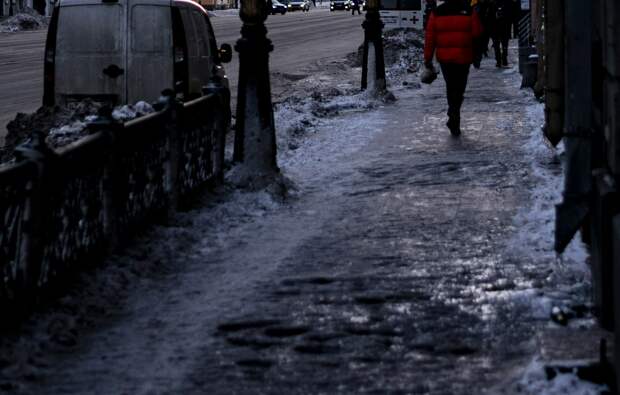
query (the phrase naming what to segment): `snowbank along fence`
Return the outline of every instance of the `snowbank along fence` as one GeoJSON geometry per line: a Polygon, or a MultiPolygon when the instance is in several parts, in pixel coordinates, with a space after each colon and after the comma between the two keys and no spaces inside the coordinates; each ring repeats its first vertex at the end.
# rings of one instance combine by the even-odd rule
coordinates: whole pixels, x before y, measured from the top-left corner
{"type": "Polygon", "coordinates": [[[212,93],[185,104],[168,99],[164,108],[159,111],[125,123],[102,122],[91,126],[95,133],[54,151],[42,141],[26,150],[16,150],[17,163],[0,168],[0,304],[3,312],[13,311],[60,286],[66,276],[104,258],[106,254],[140,230],[165,217],[196,189],[222,176],[225,133],[229,125],[230,115],[228,99],[217,93],[212,93]]]}

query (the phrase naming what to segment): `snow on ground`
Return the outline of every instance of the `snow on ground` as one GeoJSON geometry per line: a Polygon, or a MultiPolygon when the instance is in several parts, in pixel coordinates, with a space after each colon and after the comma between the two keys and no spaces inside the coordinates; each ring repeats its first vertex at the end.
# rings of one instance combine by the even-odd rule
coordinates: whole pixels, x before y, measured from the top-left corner
{"type": "Polygon", "coordinates": [[[557,373],[553,378],[549,380],[544,365],[538,360],[534,359],[526,369],[522,379],[518,382],[518,387],[521,393],[525,395],[597,395],[609,390],[604,386],[581,380],[576,373],[576,367],[574,372],[570,373],[557,373]]]}
{"type": "MultiPolygon", "coordinates": [[[[18,390],[20,385],[9,379],[34,380],[44,373],[48,359],[45,354],[76,344],[80,332],[96,325],[101,316],[114,313],[132,288],[153,274],[174,273],[178,268],[165,266],[166,257],[187,249],[189,263],[197,252],[188,248],[195,243],[200,244],[201,254],[225,245],[228,239],[245,231],[248,224],[287,205],[280,197],[265,191],[246,192],[226,186],[205,202],[205,206],[177,216],[169,226],[155,228],[121,257],[114,257],[104,266],[82,276],[79,285],[47,312],[36,315],[26,324],[28,334],[12,344],[5,344],[9,339],[0,340],[0,349],[11,351],[0,356],[0,389],[18,390]],[[206,228],[209,236],[207,241],[198,241],[206,228]],[[159,257],[148,261],[147,257],[159,257]]],[[[294,86],[287,96],[274,100],[276,128],[278,134],[279,164],[286,171],[302,168],[305,164],[335,155],[344,147],[353,150],[368,141],[379,128],[375,124],[373,109],[387,105],[379,99],[357,90],[359,67],[342,67],[339,77],[349,76],[335,85],[334,77],[325,72],[316,72],[301,79],[286,82],[294,86]],[[338,116],[356,114],[354,121],[344,126],[338,116]]],[[[553,246],[553,206],[559,201],[562,181],[557,171],[558,154],[544,146],[538,126],[543,118],[541,104],[530,104],[525,120],[533,132],[523,148],[531,163],[531,170],[538,180],[533,191],[532,206],[524,209],[515,220],[515,226],[520,230],[507,247],[519,253],[531,252],[531,259],[557,262],[549,246],[553,246]]],[[[564,289],[563,295],[548,295],[526,286],[519,289],[494,292],[492,297],[511,299],[520,304],[529,304],[535,317],[545,320],[556,301],[575,294],[583,296],[582,289],[590,284],[588,270],[584,263],[586,256],[584,247],[575,240],[564,255],[561,265],[549,266],[550,280],[561,279],[564,289]]],[[[559,374],[552,380],[547,380],[543,365],[536,359],[527,367],[519,383],[525,394],[593,394],[601,392],[602,388],[580,380],[573,374],[559,374]]],[[[416,75],[420,53],[419,47],[409,46],[407,53],[388,66],[388,76],[395,91],[419,87],[416,75]]],[[[52,131],[60,136],[68,135],[81,127],[79,120],[52,131]]],[[[136,109],[117,109],[117,120],[136,111],[136,109]]],[[[396,40],[408,40],[405,33],[395,32],[396,40]]],[[[350,320],[364,322],[365,316],[352,316],[350,320]]]]}
{"type": "MultiPolygon", "coordinates": [[[[81,333],[96,325],[104,316],[114,313],[129,295],[129,291],[140,283],[147,282],[150,276],[174,273],[178,268],[163,264],[170,261],[167,257],[180,251],[189,250],[191,245],[199,245],[200,253],[206,253],[223,245],[253,222],[281,208],[286,204],[281,197],[268,191],[246,192],[225,185],[200,208],[187,213],[179,213],[169,225],[155,228],[120,256],[113,257],[103,266],[81,274],[69,293],[42,312],[32,316],[21,330],[27,335],[16,338],[5,337],[0,340],[0,389],[20,393],[28,393],[26,382],[35,381],[45,375],[50,353],[75,346],[81,333]],[[208,230],[207,238],[201,230],[208,230]]],[[[345,144],[349,151],[365,143],[372,135],[364,126],[373,115],[371,109],[384,103],[365,93],[359,93],[359,68],[353,75],[349,66],[338,65],[342,75],[348,76],[334,89],[334,76],[318,72],[296,82],[293,94],[277,100],[275,115],[279,148],[279,163],[282,168],[303,167],[303,163],[324,156],[343,154],[341,142],[351,140],[353,144],[345,144]],[[359,114],[358,123],[349,123],[346,129],[333,129],[329,125],[340,116],[353,112],[359,114]],[[308,145],[312,147],[310,156],[304,152],[308,145]]],[[[73,120],[53,129],[54,138],[63,138],[66,144],[72,135],[81,133],[84,116],[92,115],[92,111],[79,111],[80,120],[73,120]]],[[[115,118],[123,120],[125,115],[132,115],[137,110],[129,108],[116,108],[115,118]]],[[[187,258],[189,265],[197,252],[193,250],[187,258]]]]}
{"type": "Polygon", "coordinates": [[[547,287],[531,294],[529,299],[532,307],[540,315],[550,316],[553,307],[558,305],[565,310],[573,304],[587,304],[591,284],[590,269],[586,263],[588,255],[585,246],[577,234],[563,255],[558,257],[554,251],[555,205],[561,202],[564,182],[561,164],[563,152],[562,144],[555,150],[545,140],[541,128],[544,121],[544,104],[533,102],[528,107],[523,123],[531,132],[522,149],[530,159],[530,172],[537,181],[532,189],[530,206],[522,208],[515,219],[515,226],[518,230],[514,238],[509,241],[508,251],[537,262],[548,272],[547,287]],[[545,288],[553,288],[552,293],[545,288]]]}

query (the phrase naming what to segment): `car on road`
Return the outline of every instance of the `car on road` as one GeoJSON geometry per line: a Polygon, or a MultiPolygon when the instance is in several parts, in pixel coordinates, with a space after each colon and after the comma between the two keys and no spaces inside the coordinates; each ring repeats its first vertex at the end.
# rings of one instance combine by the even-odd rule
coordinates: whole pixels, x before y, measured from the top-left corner
{"type": "Polygon", "coordinates": [[[291,0],[288,5],[288,10],[291,11],[295,11],[300,10],[304,12],[309,12],[310,8],[310,1],[308,0],[291,0]]]}
{"type": "Polygon", "coordinates": [[[275,15],[279,13],[279,14],[284,15],[287,11],[287,6],[283,4],[277,0],[272,0],[271,3],[271,7],[272,7],[271,11],[271,15],[275,15]]]}
{"type": "Polygon", "coordinates": [[[205,86],[217,79],[228,89],[228,81],[221,63],[229,62],[233,54],[230,45],[225,44],[218,48],[213,30],[206,11],[197,3],[180,0],[60,0],[55,6],[48,30],[44,61],[44,105],[62,104],[87,98],[110,103],[114,105],[157,100],[163,90],[173,89],[181,100],[190,100],[202,96],[205,86]]]}
{"type": "MultiPolygon", "coordinates": [[[[351,10],[353,8],[354,4],[353,5],[353,0],[346,0],[347,4],[347,10],[351,10]]],[[[360,6],[360,9],[364,11],[366,10],[366,1],[361,1],[359,2],[360,6]]]]}
{"type": "Polygon", "coordinates": [[[350,10],[349,0],[332,0],[330,3],[330,11],[340,10],[344,10],[346,11],[350,10]]]}

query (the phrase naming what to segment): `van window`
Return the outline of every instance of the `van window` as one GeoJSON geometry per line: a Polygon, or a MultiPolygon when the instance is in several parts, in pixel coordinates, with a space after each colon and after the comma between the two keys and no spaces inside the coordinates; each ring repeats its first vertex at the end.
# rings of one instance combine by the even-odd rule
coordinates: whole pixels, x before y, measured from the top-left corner
{"type": "Polygon", "coordinates": [[[131,47],[134,52],[168,52],[172,46],[170,39],[171,39],[169,32],[165,27],[170,25],[171,14],[169,8],[161,6],[145,5],[137,5],[132,8],[132,34],[131,47]]]}
{"type": "Polygon", "coordinates": [[[194,26],[193,18],[191,18],[191,13],[186,9],[181,9],[181,13],[184,27],[185,33],[188,49],[188,56],[193,57],[198,57],[198,50],[196,44],[198,39],[196,34],[196,30],[194,26]]]}
{"type": "Polygon", "coordinates": [[[204,15],[197,11],[192,9],[192,17],[196,31],[198,47],[199,52],[199,56],[204,57],[209,57],[208,36],[209,38],[207,27],[205,21],[204,15]]]}
{"type": "Polygon", "coordinates": [[[92,5],[69,6],[63,7],[59,14],[57,50],[72,53],[112,53],[120,50],[120,39],[121,33],[120,24],[122,20],[123,9],[121,5],[96,4],[92,5]]]}
{"type": "Polygon", "coordinates": [[[215,35],[211,24],[207,16],[205,14],[204,17],[209,34],[209,43],[210,53],[214,54],[218,54],[218,49],[217,44],[215,39],[215,35]]]}

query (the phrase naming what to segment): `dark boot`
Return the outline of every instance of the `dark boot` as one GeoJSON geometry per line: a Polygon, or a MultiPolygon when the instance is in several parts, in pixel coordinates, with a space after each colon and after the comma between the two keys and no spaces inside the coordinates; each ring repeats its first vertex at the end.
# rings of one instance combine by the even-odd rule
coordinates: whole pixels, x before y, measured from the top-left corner
{"type": "Polygon", "coordinates": [[[506,52],[504,52],[502,59],[502,66],[507,67],[508,67],[508,57],[506,52]]]}
{"type": "Polygon", "coordinates": [[[456,137],[460,136],[461,132],[460,127],[460,117],[454,116],[450,116],[448,121],[446,125],[448,128],[451,134],[456,137]]]}

